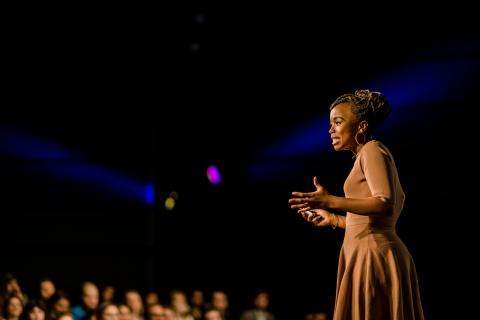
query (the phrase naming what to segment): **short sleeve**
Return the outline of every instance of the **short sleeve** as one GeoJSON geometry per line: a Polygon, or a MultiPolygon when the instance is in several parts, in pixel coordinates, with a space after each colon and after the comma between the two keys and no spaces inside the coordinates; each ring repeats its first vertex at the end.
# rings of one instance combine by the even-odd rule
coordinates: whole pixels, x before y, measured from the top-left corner
{"type": "Polygon", "coordinates": [[[373,197],[377,197],[382,199],[387,202],[392,201],[394,189],[394,180],[392,174],[393,164],[393,160],[390,153],[377,141],[372,141],[364,145],[361,151],[360,160],[360,164],[373,197]]]}

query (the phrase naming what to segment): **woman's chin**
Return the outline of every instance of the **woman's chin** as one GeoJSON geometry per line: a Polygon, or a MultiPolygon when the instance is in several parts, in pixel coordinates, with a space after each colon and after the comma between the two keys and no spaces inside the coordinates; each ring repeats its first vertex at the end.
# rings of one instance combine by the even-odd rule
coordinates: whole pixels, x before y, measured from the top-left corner
{"type": "Polygon", "coordinates": [[[340,145],[338,144],[334,144],[333,147],[335,151],[341,151],[342,149],[340,145]]]}

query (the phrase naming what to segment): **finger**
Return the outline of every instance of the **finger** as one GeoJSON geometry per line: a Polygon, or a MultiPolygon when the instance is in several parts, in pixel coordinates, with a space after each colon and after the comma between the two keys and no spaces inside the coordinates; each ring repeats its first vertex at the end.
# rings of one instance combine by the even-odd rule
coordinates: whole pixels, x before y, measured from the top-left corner
{"type": "Polygon", "coordinates": [[[303,210],[302,215],[304,218],[306,220],[310,222],[311,222],[312,218],[315,214],[314,212],[310,211],[304,211],[303,210]]]}
{"type": "Polygon", "coordinates": [[[302,198],[290,198],[289,201],[289,203],[302,203],[306,201],[302,198]]]}
{"type": "Polygon", "coordinates": [[[292,192],[292,195],[296,197],[303,197],[304,195],[304,193],[302,192],[292,192]]]}
{"type": "Polygon", "coordinates": [[[295,209],[299,209],[304,208],[307,206],[304,204],[295,204],[290,206],[292,207],[290,208],[295,209]]]}
{"type": "Polygon", "coordinates": [[[308,208],[306,207],[304,207],[297,210],[297,212],[303,216],[303,215],[307,215],[309,214],[308,212],[308,208]]]}
{"type": "Polygon", "coordinates": [[[304,219],[310,222],[311,220],[311,218],[313,214],[311,211],[308,211],[304,210],[303,212],[302,210],[302,215],[304,219]]]}
{"type": "Polygon", "coordinates": [[[303,198],[310,197],[314,196],[317,191],[312,191],[314,192],[297,192],[295,193],[295,197],[292,197],[292,199],[295,198],[303,198]]]}
{"type": "Polygon", "coordinates": [[[313,180],[313,182],[315,186],[317,189],[322,187],[319,183],[318,178],[315,176],[313,180]]]}

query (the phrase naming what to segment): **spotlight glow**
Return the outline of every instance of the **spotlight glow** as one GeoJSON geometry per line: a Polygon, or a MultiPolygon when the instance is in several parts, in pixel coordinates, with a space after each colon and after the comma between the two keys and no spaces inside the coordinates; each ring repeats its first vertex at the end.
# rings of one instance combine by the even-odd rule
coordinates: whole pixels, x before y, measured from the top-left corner
{"type": "Polygon", "coordinates": [[[155,202],[155,189],[153,183],[148,183],[145,188],[145,203],[148,205],[153,205],[155,202]]]}
{"type": "Polygon", "coordinates": [[[209,180],[212,184],[216,185],[220,184],[222,179],[221,174],[217,167],[214,165],[210,165],[207,169],[207,176],[209,180]]]}
{"type": "Polygon", "coordinates": [[[174,199],[170,197],[168,197],[165,201],[165,209],[170,211],[171,209],[172,211],[175,206],[175,199],[174,199]]]}

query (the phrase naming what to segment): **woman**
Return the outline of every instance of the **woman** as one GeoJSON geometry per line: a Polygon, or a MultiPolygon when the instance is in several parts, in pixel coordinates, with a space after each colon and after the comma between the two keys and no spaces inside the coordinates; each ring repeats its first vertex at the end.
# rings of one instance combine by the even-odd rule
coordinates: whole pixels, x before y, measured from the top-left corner
{"type": "Polygon", "coordinates": [[[387,148],[380,142],[372,139],[372,133],[388,115],[390,111],[389,103],[381,93],[367,90],[358,90],[351,94],[346,94],[337,98],[330,107],[330,134],[335,151],[348,150],[353,151],[355,160],[351,171],[344,184],[345,197],[331,195],[314,177],[315,192],[292,192],[291,207],[298,210],[306,220],[318,226],[332,226],[346,229],[339,260],[334,320],[347,319],[379,319],[383,320],[424,319],[414,263],[406,247],[396,234],[395,225],[403,207],[405,196],[400,183],[393,157],[387,148]],[[346,211],[346,216],[333,214],[332,210],[346,211]]]}

